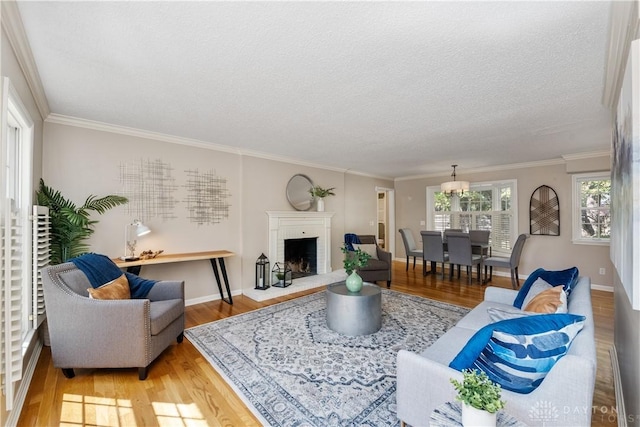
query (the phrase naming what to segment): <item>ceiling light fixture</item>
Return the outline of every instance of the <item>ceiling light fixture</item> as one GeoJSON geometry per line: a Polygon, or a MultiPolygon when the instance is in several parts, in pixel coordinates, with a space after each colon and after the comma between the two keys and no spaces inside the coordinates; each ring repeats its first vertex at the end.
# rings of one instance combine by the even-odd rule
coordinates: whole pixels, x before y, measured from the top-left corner
{"type": "Polygon", "coordinates": [[[452,196],[455,194],[462,195],[465,191],[469,191],[470,185],[468,181],[456,181],[456,167],[459,165],[452,165],[453,171],[451,175],[453,177],[453,181],[445,182],[441,184],[441,191],[448,196],[452,196]]]}

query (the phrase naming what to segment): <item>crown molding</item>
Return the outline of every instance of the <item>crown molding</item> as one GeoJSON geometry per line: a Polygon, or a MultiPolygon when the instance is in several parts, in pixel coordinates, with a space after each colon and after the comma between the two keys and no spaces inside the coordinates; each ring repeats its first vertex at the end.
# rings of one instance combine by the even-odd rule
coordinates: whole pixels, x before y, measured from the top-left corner
{"type": "Polygon", "coordinates": [[[187,138],[122,126],[91,120],[51,113],[46,119],[45,122],[106,132],[130,136],[192,147],[223,152],[281,162],[307,167],[315,168],[343,173],[348,171],[345,169],[332,167],[325,165],[302,161],[294,158],[280,156],[252,150],[247,150],[195,139],[187,138]]]}
{"type": "Polygon", "coordinates": [[[108,123],[85,119],[52,113],[46,118],[45,122],[106,132],[165,142],[194,147],[226,152],[236,154],[240,154],[239,150],[228,146],[220,145],[199,140],[181,137],[123,126],[110,124],[108,123]]]}
{"type": "MultiPolygon", "coordinates": [[[[396,182],[438,177],[449,175],[442,172],[394,178],[386,176],[375,175],[348,169],[332,167],[326,165],[303,161],[289,157],[274,155],[258,151],[241,149],[205,141],[170,135],[96,121],[51,113],[44,122],[83,128],[159,141],[204,149],[225,152],[245,156],[280,162],[359,176],[396,182]]],[[[609,151],[595,151],[593,152],[565,155],[560,158],[541,161],[521,163],[462,170],[463,173],[479,173],[559,165],[565,164],[566,161],[606,156],[610,155],[609,151]]]]}
{"type": "MultiPolygon", "coordinates": [[[[463,169],[461,173],[478,173],[493,172],[509,170],[531,168],[559,165],[565,164],[564,160],[560,158],[554,159],[522,163],[518,163],[494,166],[472,169],[463,169]]],[[[449,176],[449,173],[439,172],[437,173],[417,175],[395,178],[394,182],[440,177],[449,176]]]]}
{"type": "Polygon", "coordinates": [[[42,119],[48,118],[50,111],[48,102],[30,46],[23,25],[17,4],[14,0],[1,0],[1,20],[2,26],[13,49],[31,92],[42,119]]]}
{"type": "Polygon", "coordinates": [[[602,99],[602,104],[614,111],[617,103],[622,82],[627,59],[629,52],[631,41],[636,38],[640,29],[640,9],[638,0],[631,1],[612,1],[611,4],[609,42],[606,55],[606,66],[602,99]]]}
{"type": "Polygon", "coordinates": [[[370,178],[386,180],[390,181],[394,181],[394,178],[386,176],[370,174],[369,173],[361,172],[353,170],[344,170],[344,174],[348,174],[370,178]]]}
{"type": "Polygon", "coordinates": [[[610,157],[611,153],[609,150],[603,150],[601,151],[596,151],[592,152],[582,153],[563,155],[562,157],[565,161],[580,160],[593,158],[604,157],[610,157]]]}

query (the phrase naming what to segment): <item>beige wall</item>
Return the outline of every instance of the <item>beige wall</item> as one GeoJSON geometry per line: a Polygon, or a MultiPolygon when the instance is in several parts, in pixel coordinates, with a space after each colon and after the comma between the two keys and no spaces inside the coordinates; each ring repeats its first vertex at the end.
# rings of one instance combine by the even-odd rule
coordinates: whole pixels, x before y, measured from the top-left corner
{"type": "MultiPolygon", "coordinates": [[[[254,287],[255,261],[262,252],[268,255],[268,219],[266,211],[292,211],[285,194],[286,183],[296,173],[307,174],[315,184],[325,187],[335,187],[336,196],[325,198],[325,211],[334,213],[332,221],[332,269],[342,268],[340,247],[346,230],[357,232],[375,232],[375,227],[368,227],[369,220],[376,219],[376,186],[393,186],[391,181],[358,176],[337,171],[194,147],[108,132],[48,122],[45,127],[45,162],[43,172],[46,183],[80,205],[91,194],[98,196],[122,193],[122,187],[119,178],[119,165],[134,161],[159,159],[171,165],[178,189],[175,198],[179,201],[175,210],[177,218],[164,221],[158,218],[144,219],[153,232],[139,240],[138,250],[163,250],[170,253],[222,249],[232,250],[237,256],[227,260],[227,265],[232,292],[239,295],[242,289],[254,287]],[[183,202],[186,197],[184,186],[186,169],[213,170],[220,176],[227,178],[231,207],[229,219],[214,225],[196,225],[187,220],[183,202]]],[[[159,266],[146,266],[141,274],[148,278],[186,280],[186,299],[191,303],[219,297],[209,263],[203,261],[159,266]]],[[[116,257],[122,254],[124,243],[124,226],[135,218],[127,213],[126,207],[120,206],[101,215],[91,216],[99,221],[90,242],[92,251],[116,257]]]]}
{"type": "MultiPolygon", "coordinates": [[[[41,176],[42,164],[42,141],[43,119],[38,110],[33,96],[28,86],[24,75],[20,67],[17,59],[3,28],[0,37],[1,48],[0,65],[0,74],[4,77],[8,77],[18,93],[23,103],[27,109],[34,123],[33,177],[33,182],[36,186],[41,176]]],[[[6,409],[4,392],[0,397],[0,424],[5,425],[4,421],[9,415],[6,409]]],[[[36,340],[34,339],[31,343],[24,359],[25,368],[31,357],[36,340]]],[[[20,382],[17,382],[16,389],[20,386],[20,382]]]]}
{"type": "MultiPolygon", "coordinates": [[[[557,192],[560,202],[560,236],[530,236],[524,248],[519,269],[520,275],[526,275],[540,267],[547,269],[562,269],[577,265],[582,275],[590,276],[593,284],[613,286],[613,267],[609,259],[609,246],[579,245],[571,243],[572,205],[571,175],[567,173],[564,164],[554,165],[469,174],[459,173],[461,179],[476,182],[513,179],[517,180],[518,200],[518,234],[529,234],[529,206],[530,196],[537,187],[544,184],[550,186],[557,192]],[[599,275],[599,267],[605,267],[606,275],[599,275]]],[[[396,191],[397,229],[406,227],[411,229],[416,239],[420,238],[420,230],[427,229],[419,223],[426,220],[426,187],[438,185],[449,176],[396,181],[395,187],[396,191]]],[[[396,258],[404,258],[405,253],[401,238],[396,240],[396,258]]],[[[584,168],[576,167],[581,172],[584,168]]]]}
{"type": "MultiPolygon", "coordinates": [[[[345,232],[359,234],[371,234],[375,235],[377,232],[377,187],[391,189],[395,187],[393,181],[354,174],[345,174],[345,181],[346,195],[345,208],[349,215],[346,216],[345,228],[345,232]]],[[[389,234],[393,231],[389,229],[389,234]]]]}
{"type": "MultiPolygon", "coordinates": [[[[45,159],[43,174],[46,183],[80,206],[90,194],[101,197],[110,194],[123,194],[124,188],[119,178],[120,166],[140,162],[161,160],[171,167],[176,190],[173,196],[176,202],[173,211],[175,218],[165,219],[158,217],[139,218],[134,211],[129,214],[127,206],[118,206],[102,215],[92,214],[92,218],[99,221],[90,240],[91,250],[114,258],[124,254],[124,226],[135,219],[143,220],[152,230],[151,234],[138,239],[137,252],[145,250],[163,250],[167,253],[178,253],[222,249],[240,253],[242,248],[241,233],[241,159],[238,155],[114,133],[58,124],[46,123],[44,155],[45,159]],[[187,180],[186,170],[197,170],[202,173],[211,171],[227,180],[227,188],[230,193],[230,204],[229,217],[218,224],[200,225],[189,221],[186,207],[187,191],[185,187],[187,180]]],[[[218,293],[208,260],[144,267],[141,274],[149,279],[186,280],[186,299],[191,300],[218,293]]],[[[232,281],[232,290],[239,290],[240,258],[234,257],[227,260],[227,269],[232,281]]]]}
{"type": "MultiPolygon", "coordinates": [[[[326,188],[336,187],[334,191],[336,195],[325,198],[325,211],[334,213],[332,220],[332,255],[331,264],[333,269],[341,268],[340,245],[344,232],[345,210],[344,206],[345,194],[344,173],[254,157],[243,156],[243,189],[242,193],[243,207],[243,220],[241,237],[243,242],[242,269],[242,278],[243,288],[253,288],[255,284],[255,262],[262,252],[268,256],[268,220],[267,211],[293,211],[286,198],[286,186],[290,178],[294,175],[300,173],[308,176],[314,184],[326,188]]],[[[271,265],[278,261],[284,261],[270,259],[271,265]]]]}

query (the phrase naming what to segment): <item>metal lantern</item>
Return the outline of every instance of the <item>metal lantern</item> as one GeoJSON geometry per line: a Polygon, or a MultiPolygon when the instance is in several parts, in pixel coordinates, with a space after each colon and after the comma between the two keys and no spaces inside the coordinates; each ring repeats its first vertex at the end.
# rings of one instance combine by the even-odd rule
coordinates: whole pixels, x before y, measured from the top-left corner
{"type": "Polygon", "coordinates": [[[274,287],[279,287],[283,288],[288,286],[292,284],[292,272],[291,268],[287,265],[276,262],[272,271],[272,282],[274,287]]]}
{"type": "Polygon", "coordinates": [[[268,258],[262,253],[260,257],[257,259],[255,267],[256,267],[255,289],[265,290],[270,287],[270,263],[268,258]]]}

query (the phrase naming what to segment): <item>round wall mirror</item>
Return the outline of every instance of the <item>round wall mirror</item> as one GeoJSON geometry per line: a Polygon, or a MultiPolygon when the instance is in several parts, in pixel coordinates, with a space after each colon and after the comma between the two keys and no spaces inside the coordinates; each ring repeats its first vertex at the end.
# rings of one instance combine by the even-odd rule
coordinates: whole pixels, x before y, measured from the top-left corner
{"type": "Polygon", "coordinates": [[[313,183],[307,175],[299,174],[295,174],[289,181],[286,188],[287,199],[293,208],[299,211],[304,211],[309,210],[312,206],[314,199],[309,190],[313,187],[313,183]]]}

